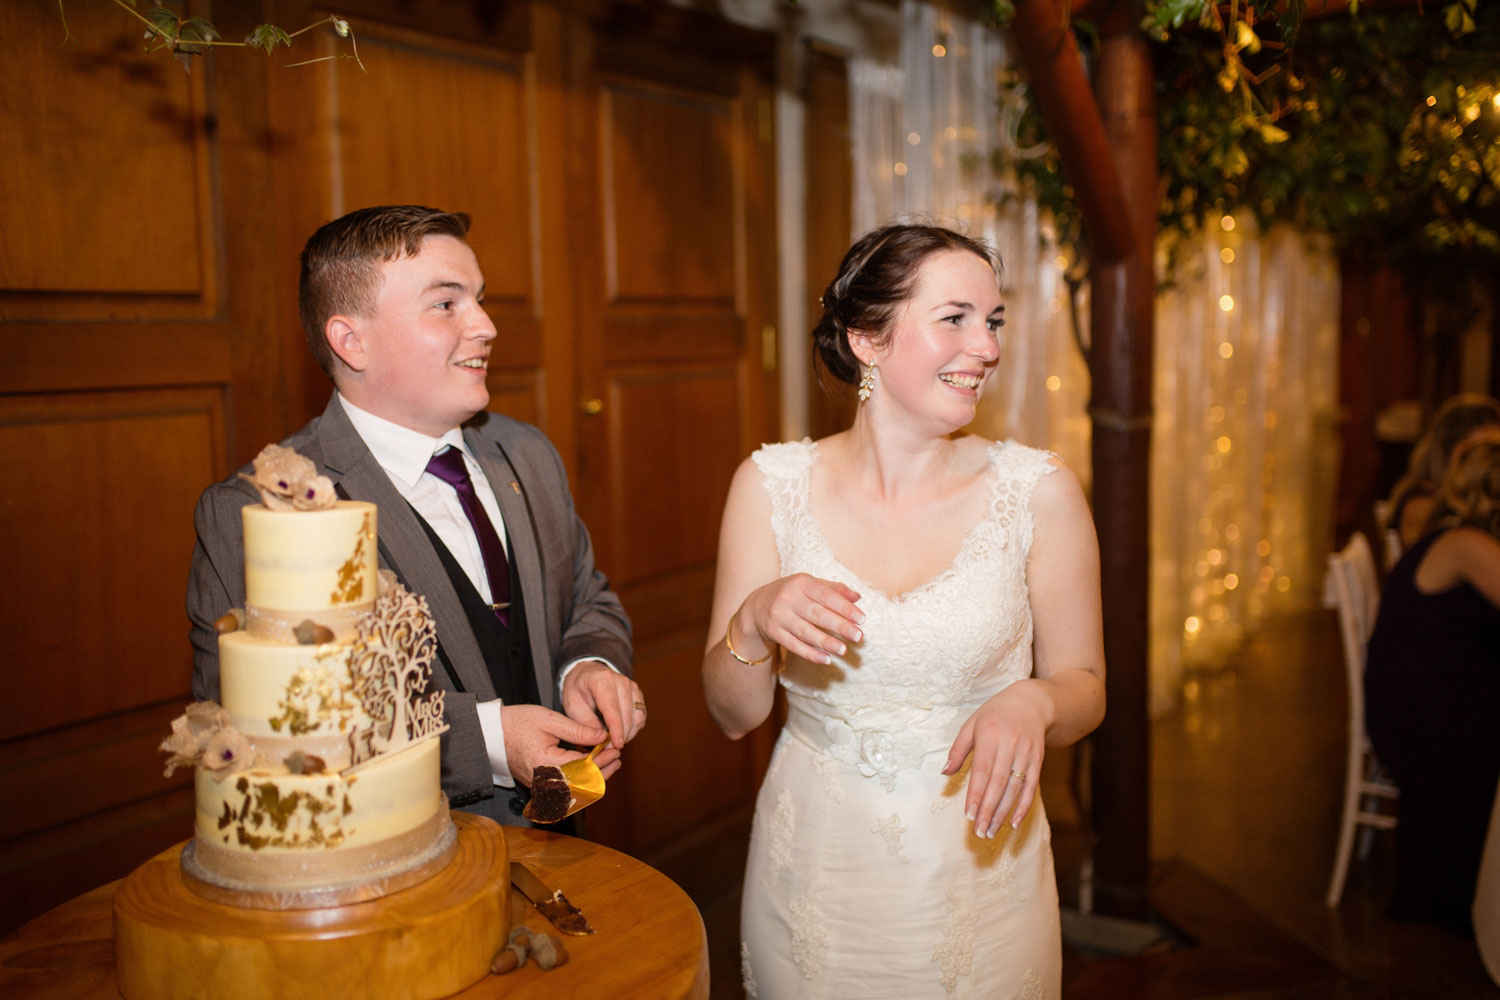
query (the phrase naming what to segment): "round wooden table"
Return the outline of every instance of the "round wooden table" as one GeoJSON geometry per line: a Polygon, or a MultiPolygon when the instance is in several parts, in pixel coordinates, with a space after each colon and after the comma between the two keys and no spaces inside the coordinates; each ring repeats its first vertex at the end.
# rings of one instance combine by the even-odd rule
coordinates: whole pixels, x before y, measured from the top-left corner
{"type": "MultiPolygon", "coordinates": [[[[627,855],[590,842],[533,829],[505,827],[510,860],[525,863],[552,889],[561,890],[582,912],[597,933],[587,937],[562,937],[572,959],[568,964],[544,973],[533,962],[505,976],[489,976],[455,996],[465,999],[564,1000],[607,996],[706,999],[709,994],[707,939],[701,917],[688,896],[664,875],[627,855]]],[[[112,882],[47,912],[0,940],[0,997],[117,999],[111,902],[120,883],[112,882]]],[[[557,931],[512,888],[512,923],[553,934],[557,931]]],[[[176,856],[182,844],[163,853],[176,856]]]]}

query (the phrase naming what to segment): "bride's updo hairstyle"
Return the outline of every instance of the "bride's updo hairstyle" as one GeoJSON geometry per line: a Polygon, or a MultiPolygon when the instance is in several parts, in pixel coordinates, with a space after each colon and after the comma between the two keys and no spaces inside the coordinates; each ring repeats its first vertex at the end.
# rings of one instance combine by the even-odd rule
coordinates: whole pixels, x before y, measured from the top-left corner
{"type": "Polygon", "coordinates": [[[921,224],[893,224],[869,232],[856,241],[844,257],[835,279],[827,286],[821,298],[822,314],[813,331],[813,344],[816,356],[829,373],[844,383],[857,384],[860,377],[859,364],[848,343],[848,334],[852,329],[869,335],[882,347],[889,338],[897,309],[911,297],[922,264],[933,255],[952,250],[968,251],[984,259],[999,278],[1001,266],[998,256],[987,244],[944,227],[921,224]]]}
{"type": "Polygon", "coordinates": [[[1500,428],[1485,428],[1475,432],[1457,450],[1440,489],[1426,531],[1442,527],[1474,526],[1500,539],[1500,428]]]}

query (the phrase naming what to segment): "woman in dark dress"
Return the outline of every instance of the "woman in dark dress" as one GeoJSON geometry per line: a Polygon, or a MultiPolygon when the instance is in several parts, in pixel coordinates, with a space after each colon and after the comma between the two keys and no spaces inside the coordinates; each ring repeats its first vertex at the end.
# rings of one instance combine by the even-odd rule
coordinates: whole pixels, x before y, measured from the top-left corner
{"type": "Polygon", "coordinates": [[[1365,684],[1368,730],[1377,755],[1401,789],[1400,816],[1396,832],[1396,871],[1391,917],[1435,922],[1464,933],[1472,933],[1470,914],[1479,862],[1500,776],[1500,528],[1500,432],[1482,432],[1458,451],[1443,483],[1425,533],[1406,552],[1388,576],[1370,645],[1365,684]]]}

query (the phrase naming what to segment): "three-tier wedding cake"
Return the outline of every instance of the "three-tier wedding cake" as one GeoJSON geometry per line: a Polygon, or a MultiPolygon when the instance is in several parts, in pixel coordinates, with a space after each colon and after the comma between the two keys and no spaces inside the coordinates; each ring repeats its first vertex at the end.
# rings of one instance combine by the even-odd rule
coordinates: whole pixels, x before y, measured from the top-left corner
{"type": "Polygon", "coordinates": [[[454,831],[440,786],[439,735],[443,730],[441,691],[428,691],[436,641],[426,602],[377,569],[376,507],[369,503],[337,500],[328,480],[306,458],[272,444],[255,461],[254,481],[265,502],[243,508],[245,604],[219,620],[220,703],[196,702],[176,722],[162,749],[172,754],[167,766],[195,765],[196,834],[183,853],[183,869],[193,890],[228,903],[274,909],[311,907],[373,898],[419,882],[443,866],[453,849],[454,831]]]}

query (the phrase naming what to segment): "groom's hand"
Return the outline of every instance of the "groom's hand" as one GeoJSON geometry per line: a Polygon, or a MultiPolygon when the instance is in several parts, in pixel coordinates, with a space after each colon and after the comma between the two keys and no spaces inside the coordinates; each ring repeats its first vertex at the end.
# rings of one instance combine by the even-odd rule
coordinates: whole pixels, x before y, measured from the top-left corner
{"type": "Polygon", "coordinates": [[[583,660],[572,668],[564,681],[561,700],[563,710],[569,718],[587,725],[596,725],[602,717],[612,749],[619,750],[639,733],[646,723],[645,700],[640,688],[633,680],[598,660],[583,660]]]}
{"type": "MultiPolygon", "coordinates": [[[[541,765],[559,766],[568,761],[581,758],[585,754],[561,748],[561,742],[590,747],[604,741],[607,732],[596,723],[582,723],[546,708],[534,705],[502,706],[501,712],[508,763],[513,779],[530,788],[535,767],[541,765]]],[[[606,779],[619,767],[618,751],[607,747],[594,757],[606,779]]]]}

